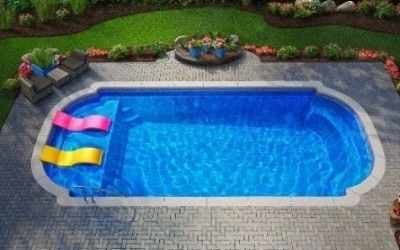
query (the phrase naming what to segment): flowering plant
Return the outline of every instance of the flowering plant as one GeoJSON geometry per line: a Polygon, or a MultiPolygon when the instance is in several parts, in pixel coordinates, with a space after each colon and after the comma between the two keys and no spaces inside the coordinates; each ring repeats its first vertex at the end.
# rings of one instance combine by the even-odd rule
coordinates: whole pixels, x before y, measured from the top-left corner
{"type": "Polygon", "coordinates": [[[214,42],[213,45],[214,48],[216,49],[220,48],[224,48],[225,46],[225,39],[220,37],[217,37],[214,42]]]}
{"type": "Polygon", "coordinates": [[[400,80],[400,71],[399,67],[396,63],[394,59],[395,58],[388,58],[385,62],[385,68],[391,77],[396,80],[400,80]]]}
{"type": "Polygon", "coordinates": [[[380,58],[380,55],[378,51],[369,49],[361,49],[358,54],[358,55],[359,60],[376,60],[380,58]]]}

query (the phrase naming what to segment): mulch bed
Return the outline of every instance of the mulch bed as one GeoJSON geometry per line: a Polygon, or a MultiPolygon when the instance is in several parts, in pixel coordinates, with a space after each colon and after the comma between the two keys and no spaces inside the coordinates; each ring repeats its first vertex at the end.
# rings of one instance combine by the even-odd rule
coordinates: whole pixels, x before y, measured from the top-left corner
{"type": "MultiPolygon", "coordinates": [[[[74,16],[64,21],[56,21],[46,24],[38,24],[32,28],[17,26],[8,31],[0,31],[0,39],[11,37],[40,37],[47,36],[45,37],[53,36],[66,35],[81,32],[99,23],[119,17],[159,10],[164,10],[188,8],[195,8],[208,7],[203,5],[195,5],[187,7],[183,7],[179,5],[171,5],[166,7],[162,7],[142,5],[113,4],[111,5],[103,6],[101,5],[88,9],[83,16],[74,16]]],[[[230,4],[216,4],[215,7],[237,7],[242,10],[254,12],[256,10],[252,7],[245,8],[230,4]]]]}
{"type": "Polygon", "coordinates": [[[268,23],[274,26],[285,28],[299,28],[316,26],[327,25],[343,25],[378,32],[382,32],[394,34],[400,34],[400,17],[395,18],[390,20],[384,20],[366,16],[360,14],[354,13],[337,13],[314,16],[307,18],[303,19],[286,17],[276,16],[269,13],[264,13],[264,20],[268,23]]]}

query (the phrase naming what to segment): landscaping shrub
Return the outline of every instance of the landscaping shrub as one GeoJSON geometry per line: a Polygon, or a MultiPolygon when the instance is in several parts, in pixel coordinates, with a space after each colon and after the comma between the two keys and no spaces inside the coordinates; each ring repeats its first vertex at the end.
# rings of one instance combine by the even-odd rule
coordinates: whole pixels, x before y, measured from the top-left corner
{"type": "Polygon", "coordinates": [[[295,12],[295,8],[293,4],[289,3],[284,3],[279,5],[279,13],[280,15],[285,17],[289,17],[293,16],[293,15],[295,12]]]}
{"type": "Polygon", "coordinates": [[[362,0],[358,5],[358,11],[363,14],[369,16],[373,16],[376,10],[376,2],[373,0],[362,0]]]}
{"type": "Polygon", "coordinates": [[[33,8],[32,4],[30,0],[7,0],[6,3],[7,3],[7,7],[12,9],[13,10],[17,13],[23,12],[24,11],[28,11],[32,9],[33,8]]]}
{"type": "Polygon", "coordinates": [[[113,46],[109,52],[108,56],[109,58],[110,59],[116,61],[128,58],[130,54],[130,50],[127,46],[120,44],[113,46]]]}
{"type": "Polygon", "coordinates": [[[275,15],[279,15],[280,9],[280,4],[275,2],[271,2],[273,3],[268,3],[267,8],[267,9],[271,14],[275,15]]]}
{"type": "Polygon", "coordinates": [[[14,11],[11,9],[7,8],[3,5],[2,7],[0,4],[0,30],[7,30],[11,29],[15,18],[15,11],[14,11]]]}
{"type": "Polygon", "coordinates": [[[88,5],[88,0],[69,0],[70,5],[73,13],[76,15],[80,15],[84,13],[88,5]]]}
{"type": "Polygon", "coordinates": [[[63,7],[61,8],[59,8],[56,12],[56,19],[60,21],[67,19],[70,15],[70,11],[67,9],[63,7]]]}
{"type": "Polygon", "coordinates": [[[375,17],[382,19],[386,19],[393,18],[396,14],[395,6],[391,3],[387,1],[382,1],[378,3],[376,7],[375,17]]]}
{"type": "MultiPolygon", "coordinates": [[[[309,4],[308,9],[309,9],[314,12],[317,13],[323,12],[322,11],[322,6],[320,0],[311,0],[311,2],[309,4]]],[[[307,6],[306,7],[307,9],[307,6]]]]}
{"type": "Polygon", "coordinates": [[[400,3],[398,3],[396,7],[396,12],[399,17],[400,15],[400,3]]]}
{"type": "Polygon", "coordinates": [[[311,45],[310,46],[306,46],[303,51],[303,53],[304,57],[309,58],[317,58],[319,55],[319,50],[320,50],[317,46],[311,45]]]}
{"type": "Polygon", "coordinates": [[[55,18],[55,14],[57,10],[58,4],[59,6],[58,0],[31,0],[38,17],[40,22],[47,22],[54,19],[55,18]]]}
{"type": "Polygon", "coordinates": [[[252,0],[241,0],[241,5],[247,7],[251,5],[252,0]]]}
{"type": "Polygon", "coordinates": [[[356,59],[358,56],[358,51],[355,49],[351,48],[347,48],[342,51],[342,55],[341,56],[343,59],[350,60],[356,59]]]}
{"type": "Polygon", "coordinates": [[[294,14],[294,18],[306,18],[311,16],[315,14],[316,14],[316,12],[310,9],[303,6],[297,6],[295,9],[294,14]]]}
{"type": "Polygon", "coordinates": [[[58,53],[58,49],[52,48],[48,48],[44,49],[40,48],[34,48],[31,53],[27,54],[29,59],[32,63],[37,65],[42,68],[46,68],[52,65],[54,62],[55,55],[58,53]]]}
{"type": "Polygon", "coordinates": [[[151,49],[157,57],[161,57],[165,56],[167,51],[168,51],[169,47],[169,46],[163,43],[156,43],[152,45],[151,44],[151,49]]]}
{"type": "Polygon", "coordinates": [[[20,14],[18,18],[18,22],[20,26],[26,27],[30,27],[34,26],[36,20],[34,16],[32,14],[28,13],[24,14],[20,14]]]}
{"type": "Polygon", "coordinates": [[[342,50],[340,46],[336,44],[332,43],[329,44],[323,47],[323,53],[324,57],[325,57],[331,60],[338,60],[341,58],[342,50]]]}
{"type": "Polygon", "coordinates": [[[11,78],[9,79],[7,79],[0,87],[0,91],[3,92],[13,93],[14,92],[19,88],[19,84],[17,79],[11,78]]]}
{"type": "Polygon", "coordinates": [[[285,47],[281,47],[277,52],[277,58],[282,60],[286,60],[293,59],[299,56],[299,51],[296,47],[292,46],[283,46],[285,47]]]}

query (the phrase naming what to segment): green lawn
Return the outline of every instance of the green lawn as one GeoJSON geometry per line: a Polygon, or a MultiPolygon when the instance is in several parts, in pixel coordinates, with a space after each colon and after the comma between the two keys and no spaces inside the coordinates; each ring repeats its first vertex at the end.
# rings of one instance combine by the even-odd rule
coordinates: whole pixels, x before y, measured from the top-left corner
{"type": "MultiPolygon", "coordinates": [[[[93,46],[100,47],[110,47],[118,43],[129,45],[145,45],[160,41],[170,43],[179,35],[185,34],[202,33],[210,31],[218,31],[226,33],[237,33],[241,38],[242,42],[248,43],[267,44],[278,47],[284,45],[293,45],[301,47],[311,44],[320,45],[332,42],[351,47],[368,47],[386,50],[400,59],[400,35],[392,35],[339,26],[328,26],[312,28],[287,29],[275,28],[265,23],[262,16],[253,13],[245,12],[232,8],[218,8],[208,7],[191,9],[159,11],[129,16],[102,23],[78,34],[67,36],[40,38],[11,38],[0,40],[0,82],[13,75],[18,65],[20,56],[36,47],[55,47],[65,50],[76,48],[85,48],[93,46]]],[[[10,100],[0,99],[0,126],[10,106],[10,100]]]]}

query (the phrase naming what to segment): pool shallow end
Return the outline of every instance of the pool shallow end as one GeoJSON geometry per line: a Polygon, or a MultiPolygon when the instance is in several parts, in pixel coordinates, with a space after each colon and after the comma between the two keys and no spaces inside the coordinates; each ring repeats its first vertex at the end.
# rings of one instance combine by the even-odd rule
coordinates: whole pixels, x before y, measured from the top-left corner
{"type": "Polygon", "coordinates": [[[319,82],[310,81],[304,82],[287,82],[283,81],[263,82],[260,81],[254,82],[188,82],[100,82],[94,83],[91,87],[77,92],[62,99],[50,112],[45,120],[39,133],[33,153],[31,161],[33,176],[44,189],[57,197],[57,201],[60,205],[69,206],[355,206],[359,201],[361,195],[367,192],[377,185],[380,180],[383,176],[385,168],[385,158],[379,138],[375,129],[368,115],[361,106],[347,96],[336,91],[325,87],[319,82]],[[335,101],[341,102],[348,106],[356,113],[362,124],[370,144],[374,159],[371,174],[361,183],[346,190],[346,195],[341,197],[258,197],[146,197],[97,197],[84,199],[81,197],[70,197],[68,190],[53,183],[51,179],[46,174],[43,166],[39,159],[40,150],[46,142],[51,130],[51,120],[56,111],[64,108],[82,97],[89,96],[97,93],[98,90],[103,88],[144,89],[166,89],[171,88],[196,89],[209,88],[207,89],[224,88],[231,89],[235,88],[242,89],[258,89],[278,90],[282,89],[289,90],[295,90],[307,88],[317,89],[318,93],[331,98],[335,101]]]}

